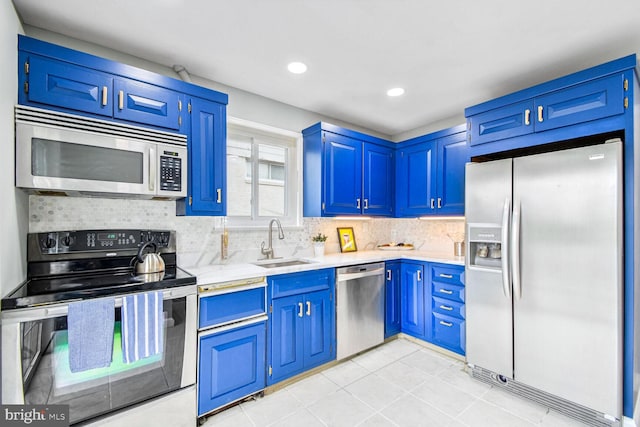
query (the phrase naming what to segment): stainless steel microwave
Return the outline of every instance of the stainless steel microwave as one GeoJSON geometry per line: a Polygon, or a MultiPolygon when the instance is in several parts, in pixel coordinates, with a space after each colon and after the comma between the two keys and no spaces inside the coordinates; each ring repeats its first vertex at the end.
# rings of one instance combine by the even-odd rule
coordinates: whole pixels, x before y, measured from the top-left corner
{"type": "Polygon", "coordinates": [[[40,192],[64,193],[70,195],[106,196],[177,199],[187,195],[187,136],[132,126],[47,110],[16,105],[16,186],[40,192]]]}

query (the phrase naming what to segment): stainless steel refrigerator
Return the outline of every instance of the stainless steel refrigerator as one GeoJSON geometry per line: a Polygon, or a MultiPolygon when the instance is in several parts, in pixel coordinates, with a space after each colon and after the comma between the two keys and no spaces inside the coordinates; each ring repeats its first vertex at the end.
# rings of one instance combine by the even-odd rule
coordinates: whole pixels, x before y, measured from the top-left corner
{"type": "Polygon", "coordinates": [[[622,417],[623,213],[622,196],[622,143],[618,138],[598,145],[466,165],[466,260],[467,362],[472,376],[522,395],[594,425],[618,425],[622,417]]]}

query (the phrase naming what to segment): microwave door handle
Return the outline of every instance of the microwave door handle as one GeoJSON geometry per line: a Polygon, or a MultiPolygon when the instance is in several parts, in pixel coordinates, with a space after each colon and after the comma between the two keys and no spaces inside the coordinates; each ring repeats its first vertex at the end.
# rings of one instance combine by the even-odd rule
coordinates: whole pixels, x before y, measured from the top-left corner
{"type": "Polygon", "coordinates": [[[152,145],[149,149],[149,174],[148,178],[149,182],[149,191],[155,192],[156,167],[157,158],[156,157],[156,147],[152,145]]]}

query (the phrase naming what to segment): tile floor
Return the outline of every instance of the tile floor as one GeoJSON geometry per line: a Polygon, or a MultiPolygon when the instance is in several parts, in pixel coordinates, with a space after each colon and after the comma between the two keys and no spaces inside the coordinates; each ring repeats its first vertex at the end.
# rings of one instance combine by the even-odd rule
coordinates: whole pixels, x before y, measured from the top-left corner
{"type": "Polygon", "coordinates": [[[204,427],[252,427],[275,426],[279,427],[364,426],[409,426],[533,427],[578,427],[582,424],[548,409],[472,379],[463,369],[463,363],[404,339],[398,339],[257,400],[243,403],[209,418],[204,427]]]}

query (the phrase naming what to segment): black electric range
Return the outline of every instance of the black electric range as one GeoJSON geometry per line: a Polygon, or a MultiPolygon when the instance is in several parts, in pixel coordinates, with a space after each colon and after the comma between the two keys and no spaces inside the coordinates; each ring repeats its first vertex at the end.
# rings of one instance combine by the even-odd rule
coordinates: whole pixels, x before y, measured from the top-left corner
{"type": "Polygon", "coordinates": [[[175,231],[118,229],[116,230],[95,230],[63,231],[27,234],[27,280],[1,301],[2,310],[33,307],[56,303],[130,293],[155,290],[196,284],[196,278],[187,272],[176,266],[176,254],[175,231]],[[158,252],[165,262],[164,272],[146,274],[135,274],[135,258],[141,245],[149,241],[155,242],[158,252]]]}

